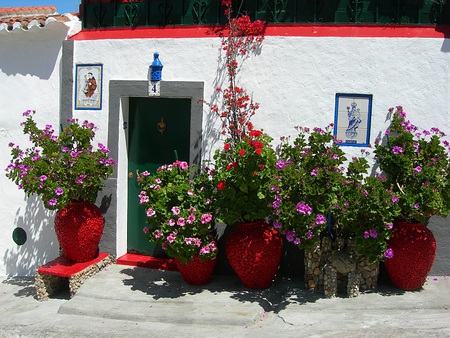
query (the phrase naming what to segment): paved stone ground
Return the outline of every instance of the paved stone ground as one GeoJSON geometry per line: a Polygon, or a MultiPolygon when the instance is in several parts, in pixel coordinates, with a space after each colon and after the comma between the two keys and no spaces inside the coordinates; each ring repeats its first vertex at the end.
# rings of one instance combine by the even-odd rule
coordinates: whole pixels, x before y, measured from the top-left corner
{"type": "Polygon", "coordinates": [[[0,337],[240,337],[450,337],[450,277],[429,277],[423,288],[413,292],[405,292],[394,288],[387,283],[380,285],[377,291],[363,294],[356,298],[337,297],[327,300],[321,293],[309,293],[303,286],[303,281],[297,278],[277,278],[271,288],[257,291],[246,289],[234,275],[215,275],[209,285],[197,287],[187,285],[177,272],[163,271],[116,265],[112,265],[88,280],[70,300],[68,290],[46,301],[39,302],[35,296],[34,284],[32,278],[7,278],[0,281],[0,337]]]}

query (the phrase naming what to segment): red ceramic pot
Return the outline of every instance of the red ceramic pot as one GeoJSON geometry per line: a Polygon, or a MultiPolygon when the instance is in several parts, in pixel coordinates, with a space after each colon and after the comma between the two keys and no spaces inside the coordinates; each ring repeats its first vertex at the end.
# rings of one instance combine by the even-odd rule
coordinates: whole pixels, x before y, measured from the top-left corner
{"type": "Polygon", "coordinates": [[[181,263],[179,259],[175,257],[174,259],[177,267],[183,278],[187,284],[194,285],[201,285],[209,283],[215,268],[217,262],[217,258],[213,259],[209,259],[201,262],[200,256],[196,255],[192,260],[186,263],[181,263]]]}
{"type": "Polygon", "coordinates": [[[283,243],[281,235],[263,220],[249,223],[238,223],[236,227],[226,240],[226,256],[231,266],[238,276],[244,286],[253,289],[264,289],[271,285],[276,274],[280,263],[282,253],[283,243]]]}
{"type": "Polygon", "coordinates": [[[57,211],[56,217],[54,223],[56,235],[64,255],[69,260],[77,263],[90,261],[98,256],[98,246],[103,233],[104,221],[101,211],[97,206],[90,202],[72,202],[63,209],[57,211]]]}
{"type": "Polygon", "coordinates": [[[422,287],[434,262],[436,254],[436,241],[431,231],[422,223],[416,222],[417,223],[395,222],[391,237],[388,243],[388,247],[393,249],[393,258],[385,260],[385,266],[390,279],[393,285],[398,288],[404,290],[415,290],[422,287]]]}

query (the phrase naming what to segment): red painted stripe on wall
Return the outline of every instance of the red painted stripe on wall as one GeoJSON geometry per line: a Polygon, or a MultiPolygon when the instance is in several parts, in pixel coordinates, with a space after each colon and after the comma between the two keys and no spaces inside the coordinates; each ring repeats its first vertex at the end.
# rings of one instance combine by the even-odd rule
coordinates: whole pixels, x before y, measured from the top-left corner
{"type": "MultiPolygon", "coordinates": [[[[271,25],[265,28],[265,36],[306,37],[354,37],[359,38],[364,37],[379,38],[450,38],[450,26],[443,26],[439,27],[431,26],[408,26],[378,25],[308,25],[292,24],[290,25],[271,25]]],[[[83,30],[79,33],[71,37],[70,40],[85,40],[118,39],[155,38],[199,38],[214,37],[226,33],[224,26],[172,26],[170,27],[154,27],[122,28],[97,29],[83,30]]]]}

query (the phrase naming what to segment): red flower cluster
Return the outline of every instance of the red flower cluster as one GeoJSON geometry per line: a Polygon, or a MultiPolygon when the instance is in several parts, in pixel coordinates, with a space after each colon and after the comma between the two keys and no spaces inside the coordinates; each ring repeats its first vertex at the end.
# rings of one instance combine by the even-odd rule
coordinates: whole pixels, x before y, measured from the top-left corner
{"type": "Polygon", "coordinates": [[[224,190],[226,185],[226,183],[224,181],[220,181],[217,186],[218,189],[220,190],[224,190]]]}

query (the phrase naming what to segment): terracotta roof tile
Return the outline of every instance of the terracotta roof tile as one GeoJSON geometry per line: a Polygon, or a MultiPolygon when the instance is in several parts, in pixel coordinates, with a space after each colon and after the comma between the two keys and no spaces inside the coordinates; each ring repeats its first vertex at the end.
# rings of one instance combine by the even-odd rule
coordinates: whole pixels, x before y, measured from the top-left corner
{"type": "MultiPolygon", "coordinates": [[[[0,8],[0,31],[4,30],[11,31],[20,28],[23,30],[27,30],[32,27],[37,26],[42,28],[51,22],[68,22],[73,20],[72,14],[66,15],[62,15],[57,12],[55,6],[34,6],[32,7],[10,7],[0,8]]],[[[72,13],[77,16],[79,13],[72,13]]]]}

